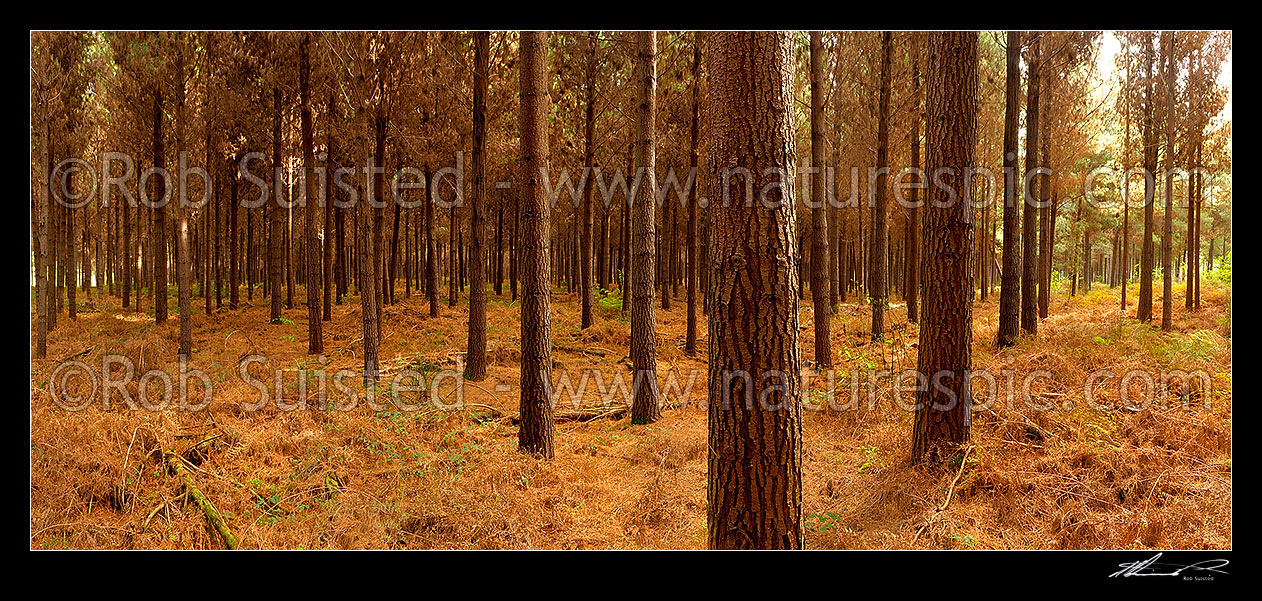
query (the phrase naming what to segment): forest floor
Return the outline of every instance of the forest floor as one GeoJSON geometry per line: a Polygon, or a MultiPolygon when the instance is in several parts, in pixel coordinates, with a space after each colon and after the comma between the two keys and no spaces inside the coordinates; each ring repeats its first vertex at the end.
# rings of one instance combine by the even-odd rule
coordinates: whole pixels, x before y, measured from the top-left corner
{"type": "MultiPolygon", "coordinates": [[[[178,312],[159,327],[148,314],[122,308],[116,298],[83,300],[77,321],[61,315],[49,339],[48,359],[31,362],[31,548],[222,548],[224,543],[163,461],[164,452],[181,454],[187,475],[223,515],[241,548],[705,548],[707,441],[704,317],[700,317],[698,355],[683,353],[686,305],[680,300],[658,314],[658,370],[701,370],[689,394],[669,394],[662,421],[632,426],[627,417],[557,423],[554,460],[544,461],[517,450],[518,304],[488,293],[488,377],[464,387],[464,410],[374,411],[362,403],[352,411],[243,409],[259,393],[236,375],[236,364],[251,352],[269,357],[250,371],[317,368],[319,358],[307,355],[306,306],[285,310],[286,323],[269,326],[267,300],[258,293],[248,302],[243,288],[241,309],[204,315],[200,298],[194,300],[192,364],[215,378],[213,400],[206,411],[149,411],[114,400],[72,412],[55,404],[48,388],[57,361],[74,358],[100,370],[101,355],[122,354],[136,362],[137,374],[153,368],[177,373],[178,312]]],[[[1231,348],[1228,286],[1205,281],[1200,312],[1184,310],[1182,284],[1176,284],[1173,333],[1134,321],[1138,285],[1131,285],[1129,319],[1120,312],[1119,289],[1096,285],[1086,296],[1055,290],[1049,317],[1012,349],[996,350],[997,294],[974,305],[974,366],[1014,372],[1018,391],[1025,375],[1043,368],[1053,375],[1034,384],[1034,396],[1059,407],[1038,412],[1021,403],[974,410],[971,451],[943,467],[912,467],[909,461],[912,415],[894,404],[888,379],[878,389],[876,407],[803,411],[803,515],[808,549],[956,549],[1231,548],[1231,348]],[[1171,384],[1192,402],[1164,408],[1095,410],[1085,403],[1082,382],[1099,368],[1112,370],[1097,398],[1116,404],[1120,378],[1129,369],[1206,371],[1213,386],[1171,384]]],[[[425,372],[455,367],[466,344],[467,295],[450,309],[442,286],[441,316],[430,319],[423,296],[405,298],[400,284],[397,303],[386,307],[380,357],[387,374],[407,366],[425,372]]],[[[629,325],[615,297],[600,302],[595,326],[581,333],[576,295],[557,291],[553,295],[554,368],[597,368],[608,378],[628,372],[629,325]]],[[[891,344],[868,342],[869,306],[845,302],[833,320],[833,345],[838,369],[913,369],[917,333],[896,293],[891,344]]],[[[349,296],[324,326],[328,370],[361,367],[359,298],[349,296]]],[[[813,360],[812,311],[804,301],[800,319],[802,356],[813,360]]],[[[810,398],[822,399],[824,379],[815,377],[810,398]]],[[[71,392],[90,386],[84,378],[67,378],[71,392]]],[[[289,373],[284,390],[297,386],[297,371],[289,373]]],[[[1160,322],[1160,285],[1153,305],[1160,322]]],[[[1131,378],[1131,390],[1142,389],[1142,378],[1131,378]]]]}

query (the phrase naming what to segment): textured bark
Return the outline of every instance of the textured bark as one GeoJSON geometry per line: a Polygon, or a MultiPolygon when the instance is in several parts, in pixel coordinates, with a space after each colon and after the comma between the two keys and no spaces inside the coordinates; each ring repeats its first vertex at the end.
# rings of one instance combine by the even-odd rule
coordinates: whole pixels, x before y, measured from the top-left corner
{"type": "Polygon", "coordinates": [[[317,227],[317,211],[324,200],[320,198],[315,173],[313,150],[313,131],[310,86],[310,59],[309,52],[310,34],[306,33],[301,40],[299,49],[300,59],[299,71],[301,106],[301,126],[303,169],[303,186],[302,191],[305,221],[305,231],[307,243],[305,283],[308,309],[308,354],[318,354],[323,352],[321,315],[321,255],[317,250],[320,244],[317,227]]]}
{"type": "Polygon", "coordinates": [[[711,237],[709,343],[708,485],[707,489],[708,547],[716,549],[801,549],[804,544],[802,528],[802,455],[797,265],[794,260],[797,226],[793,188],[795,163],[792,115],[794,66],[793,37],[786,32],[713,32],[707,62],[712,151],[711,237]],[[745,204],[743,177],[723,178],[722,169],[739,166],[750,170],[755,191],[773,182],[764,198],[745,204]]]}
{"type": "Polygon", "coordinates": [[[1153,230],[1155,179],[1157,164],[1157,138],[1153,123],[1153,51],[1151,38],[1146,32],[1143,36],[1145,71],[1145,90],[1143,131],[1145,183],[1144,190],[1144,223],[1140,273],[1140,287],[1137,311],[1137,319],[1142,322],[1151,322],[1152,314],[1153,292],[1152,288],[1154,253],[1153,230]]]}
{"type": "MultiPolygon", "coordinates": [[[[907,261],[907,287],[904,293],[906,301],[908,319],[909,323],[919,323],[920,277],[921,217],[919,208],[922,200],[919,187],[912,187],[910,191],[910,207],[908,211],[908,226],[910,230],[908,238],[907,261]]],[[[921,101],[922,95],[920,83],[920,44],[917,44],[917,53],[913,55],[913,120],[911,140],[911,166],[914,174],[921,169],[921,101]]],[[[920,176],[916,175],[916,183],[920,182],[920,176]]]]}
{"type": "Polygon", "coordinates": [[[449,235],[447,252],[448,260],[447,274],[448,278],[448,306],[455,308],[458,298],[458,287],[462,277],[458,265],[459,246],[457,235],[460,229],[457,219],[457,208],[454,204],[449,210],[449,235]]]}
{"type": "MultiPolygon", "coordinates": [[[[948,192],[939,186],[931,186],[924,216],[924,307],[917,369],[931,384],[917,392],[912,445],[912,461],[944,461],[970,436],[971,396],[967,373],[971,368],[973,270],[969,259],[974,236],[973,208],[971,200],[958,198],[943,207],[948,192]]],[[[978,34],[974,32],[937,32],[929,34],[927,103],[926,107],[929,144],[926,163],[930,173],[945,172],[941,179],[956,190],[965,190],[964,171],[976,164],[978,93],[978,34]]]]}
{"type": "MultiPolygon", "coordinates": [[[[656,378],[654,281],[655,259],[655,192],[657,188],[655,173],[656,113],[656,32],[638,32],[637,37],[637,50],[635,66],[636,100],[636,123],[635,168],[643,173],[643,179],[633,206],[633,255],[630,353],[637,385],[633,385],[632,424],[653,423],[662,417],[656,378]]],[[[663,287],[663,294],[670,292],[663,287]]]]}
{"type": "MultiPolygon", "coordinates": [[[[48,104],[50,92],[46,79],[48,75],[48,58],[46,53],[41,52],[39,56],[40,77],[34,78],[38,85],[37,94],[39,101],[41,127],[39,132],[41,179],[37,183],[39,199],[36,253],[38,259],[35,266],[36,288],[37,331],[36,358],[45,359],[47,354],[49,281],[48,283],[49,245],[49,219],[51,188],[51,171],[48,167],[51,163],[49,112],[48,104]]],[[[128,280],[124,277],[124,307],[127,303],[128,280]]],[[[125,229],[126,235],[129,239],[129,229],[125,229]]]]}
{"type": "Polygon", "coordinates": [[[828,227],[828,203],[826,189],[825,141],[824,120],[824,57],[821,31],[810,31],[811,151],[814,171],[811,175],[811,199],[814,204],[812,253],[810,263],[813,306],[815,364],[817,368],[829,367],[832,363],[830,324],[831,319],[830,296],[830,265],[828,227]]]}
{"type": "MultiPolygon", "coordinates": [[[[623,271],[620,286],[622,297],[621,309],[625,314],[630,308],[632,292],[631,283],[631,274],[633,270],[631,255],[631,239],[632,223],[631,216],[635,199],[628,193],[624,199],[622,214],[621,243],[621,262],[623,271]]],[[[634,171],[635,141],[627,146],[625,178],[632,178],[634,171]]]]}
{"type": "Polygon", "coordinates": [[[1172,330],[1172,314],[1173,294],[1172,289],[1173,259],[1173,233],[1172,220],[1174,212],[1173,197],[1173,160],[1175,147],[1174,138],[1174,106],[1176,101],[1174,83],[1176,75],[1174,68],[1174,31],[1165,31],[1162,37],[1162,50],[1166,64],[1164,78],[1166,86],[1165,101],[1165,151],[1164,160],[1165,208],[1163,218],[1162,250],[1163,282],[1162,316],[1161,329],[1166,332],[1172,330]]]}
{"type": "Polygon", "coordinates": [[[238,161],[239,155],[234,154],[230,160],[231,164],[228,184],[230,189],[228,211],[229,261],[229,307],[232,311],[239,307],[239,279],[240,263],[239,259],[240,235],[238,224],[239,209],[238,204],[239,184],[238,180],[240,167],[238,161]]]}
{"type": "Polygon", "coordinates": [[[384,171],[387,128],[387,117],[379,95],[373,116],[374,140],[372,163],[376,171],[373,175],[373,196],[379,200],[373,204],[370,218],[372,222],[373,252],[365,255],[365,259],[374,262],[374,273],[379,280],[376,284],[374,308],[376,313],[377,339],[381,340],[385,294],[385,287],[380,279],[386,270],[385,255],[385,210],[390,195],[386,191],[386,184],[384,171]]]}
{"type": "Polygon", "coordinates": [[[273,111],[272,154],[273,176],[272,196],[269,200],[267,207],[269,218],[270,233],[268,238],[269,258],[270,323],[281,324],[282,313],[281,283],[283,264],[281,254],[282,228],[284,227],[280,199],[282,188],[281,154],[282,150],[281,94],[277,86],[273,90],[273,111]]]}
{"type": "MultiPolygon", "coordinates": [[[[181,203],[176,205],[177,229],[177,277],[179,316],[179,344],[178,355],[185,357],[190,357],[192,347],[191,324],[191,288],[188,208],[181,203]]],[[[177,164],[185,151],[185,102],[184,79],[184,57],[183,46],[176,50],[175,62],[176,78],[176,153],[177,164]]],[[[182,196],[188,196],[188,191],[181,188],[182,196]]],[[[184,184],[177,178],[178,186],[184,184]]]]}
{"type": "MultiPolygon", "coordinates": [[[[580,232],[580,253],[579,262],[581,290],[580,295],[580,329],[586,329],[594,324],[593,311],[594,300],[593,283],[593,177],[584,178],[585,184],[583,193],[580,232]]],[[[584,134],[584,157],[582,166],[586,169],[592,167],[594,150],[593,145],[595,116],[594,109],[596,94],[596,32],[589,32],[587,46],[584,134]]]]}
{"type": "Polygon", "coordinates": [[[333,198],[335,187],[332,180],[337,165],[334,155],[334,140],[335,104],[333,91],[330,89],[326,106],[325,124],[326,132],[326,180],[323,202],[322,230],[323,234],[321,263],[323,268],[322,273],[322,321],[331,321],[331,307],[333,303],[334,275],[334,235],[333,231],[334,215],[333,198]]]}
{"type": "Polygon", "coordinates": [[[1038,238],[1037,231],[1039,210],[1036,206],[1037,178],[1031,178],[1032,171],[1038,167],[1037,142],[1039,137],[1040,67],[1040,32],[1033,32],[1028,58],[1028,87],[1027,91],[1025,172],[1022,179],[1023,209],[1023,256],[1021,282],[1020,324],[1022,331],[1036,335],[1038,323],[1037,290],[1038,268],[1038,238]]]}
{"type": "Polygon", "coordinates": [[[1051,274],[1054,229],[1051,224],[1052,203],[1050,202],[1053,179],[1050,172],[1051,158],[1051,131],[1057,120],[1051,113],[1053,108],[1051,101],[1054,97],[1052,91],[1055,84],[1053,69],[1042,69],[1041,93],[1047,96],[1049,102],[1043,102],[1039,137],[1040,155],[1040,166],[1049,172],[1039,176],[1035,179],[1039,184],[1039,198],[1041,206],[1039,210],[1039,270],[1037,297],[1038,316],[1045,319],[1048,315],[1050,296],[1051,274]]]}
{"type": "MultiPolygon", "coordinates": [[[[155,207],[153,214],[155,229],[152,235],[153,241],[152,254],[153,260],[152,269],[155,323],[164,324],[168,316],[168,291],[167,280],[168,272],[166,225],[167,215],[165,198],[167,185],[166,177],[156,175],[151,178],[154,190],[150,198],[155,207]]],[[[154,96],[153,131],[153,162],[155,169],[163,170],[165,158],[162,129],[163,101],[161,91],[157,91],[154,96]]]]}
{"type": "Polygon", "coordinates": [[[551,371],[552,367],[552,350],[549,277],[550,206],[540,179],[549,167],[548,118],[550,103],[548,92],[548,34],[544,32],[523,32],[520,41],[520,117],[522,173],[526,181],[525,195],[521,200],[521,262],[522,290],[521,313],[520,422],[518,442],[520,450],[550,459],[554,456],[551,371]]]}
{"type": "Polygon", "coordinates": [[[489,69],[489,31],[476,32],[474,39],[474,71],[472,177],[473,200],[470,211],[470,249],[469,274],[470,280],[466,375],[470,380],[479,381],[486,377],[486,292],[484,250],[484,223],[483,216],[486,210],[485,156],[486,152],[486,99],[489,69]]]}
{"type": "MultiPolygon", "coordinates": [[[[688,198],[688,219],[686,235],[687,253],[687,319],[685,343],[685,353],[695,354],[697,339],[697,234],[698,188],[701,182],[694,182],[688,198]]],[[[700,82],[701,57],[700,32],[693,32],[693,59],[691,71],[692,84],[691,95],[690,152],[690,169],[695,173],[698,167],[699,151],[700,82]]]]}
{"type": "Polygon", "coordinates": [[[1131,123],[1130,116],[1131,80],[1130,41],[1128,33],[1124,39],[1126,72],[1122,92],[1124,100],[1124,109],[1125,129],[1123,141],[1122,166],[1124,176],[1122,186],[1123,210],[1122,235],[1122,248],[1121,307],[1124,314],[1127,308],[1127,290],[1131,273],[1130,254],[1129,219],[1130,197],[1130,178],[1128,172],[1130,165],[1130,145],[1131,123]]]}
{"type": "Polygon", "coordinates": [[[426,292],[429,308],[429,315],[436,318],[439,314],[437,261],[434,231],[434,201],[433,197],[434,187],[433,182],[430,181],[431,173],[428,165],[425,165],[424,170],[426,184],[425,191],[426,196],[424,214],[425,226],[425,242],[426,246],[425,265],[426,292]]]}
{"type": "Polygon", "coordinates": [[[871,325],[871,340],[882,340],[885,326],[885,314],[888,307],[887,260],[888,251],[888,188],[887,184],[890,107],[891,54],[892,34],[887,30],[881,34],[881,65],[876,168],[878,169],[875,181],[875,205],[872,211],[872,226],[870,244],[869,266],[870,282],[868,295],[872,302],[871,325]]]}

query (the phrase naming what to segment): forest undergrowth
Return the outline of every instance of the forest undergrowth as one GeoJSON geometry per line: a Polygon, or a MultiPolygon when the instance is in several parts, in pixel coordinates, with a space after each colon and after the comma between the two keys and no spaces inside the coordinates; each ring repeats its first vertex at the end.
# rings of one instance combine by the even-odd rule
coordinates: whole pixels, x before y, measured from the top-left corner
{"type": "MultiPolygon", "coordinates": [[[[177,374],[178,312],[165,324],[93,294],[75,320],[61,318],[49,337],[48,360],[33,360],[31,374],[31,548],[224,548],[224,541],[182,483],[187,476],[220,513],[240,548],[704,548],[706,543],[706,401],[704,316],[697,356],[684,354],[686,303],[658,313],[658,372],[698,370],[689,394],[669,394],[661,422],[632,426],[625,412],[556,424],[556,459],[547,462],[517,451],[518,305],[488,294],[488,377],[464,386],[464,409],[322,410],[312,401],[305,408],[245,410],[258,392],[236,375],[239,363],[253,353],[267,355],[251,372],[285,368],[281,399],[300,400],[300,370],[361,367],[359,297],[348,297],[325,326],[326,362],[306,354],[306,308],[286,310],[284,324],[270,325],[264,296],[206,316],[194,301],[192,365],[213,377],[214,399],[203,412],[134,410],[117,400],[71,412],[55,404],[48,391],[54,366],[69,359],[100,367],[102,355],[121,354],[133,359],[138,373],[156,368],[177,374]]],[[[1205,280],[1200,311],[1184,309],[1182,284],[1175,284],[1173,333],[1133,320],[1138,285],[1131,285],[1129,318],[1120,313],[1120,289],[1101,286],[1072,298],[1059,287],[1035,338],[1024,337],[1011,350],[994,348],[998,294],[974,306],[973,367],[1013,375],[1017,384],[1037,369],[1052,375],[1034,380],[1032,399],[1056,408],[1040,412],[1021,402],[974,408],[971,445],[940,469],[910,466],[911,414],[894,404],[889,379],[877,383],[874,404],[803,411],[803,517],[808,549],[960,549],[1231,548],[1231,389],[1230,284],[1205,280]],[[1169,406],[1134,410],[1119,403],[1120,378],[1133,371],[1205,370],[1211,383],[1171,381],[1169,406]],[[1082,383],[1100,370],[1098,401],[1118,405],[1110,411],[1088,407],[1082,383]]],[[[467,298],[430,319],[424,296],[402,297],[386,308],[380,356],[387,375],[408,367],[427,375],[459,368],[467,327],[467,298]]],[[[600,301],[596,325],[580,334],[578,302],[573,293],[553,292],[554,372],[596,368],[608,378],[629,372],[629,324],[615,295],[600,301]]],[[[868,341],[869,306],[851,302],[840,305],[832,330],[838,370],[914,369],[918,332],[895,297],[886,343],[868,341]]],[[[814,363],[810,304],[800,308],[802,357],[814,363]]],[[[824,378],[813,377],[808,400],[827,406],[824,378]]],[[[836,403],[847,404],[851,381],[838,377],[836,403]]],[[[975,400],[988,394],[986,383],[975,383],[975,400]]],[[[1142,378],[1130,378],[1128,391],[1142,390],[1142,378]]],[[[440,384],[440,395],[450,400],[453,386],[440,384]]]]}

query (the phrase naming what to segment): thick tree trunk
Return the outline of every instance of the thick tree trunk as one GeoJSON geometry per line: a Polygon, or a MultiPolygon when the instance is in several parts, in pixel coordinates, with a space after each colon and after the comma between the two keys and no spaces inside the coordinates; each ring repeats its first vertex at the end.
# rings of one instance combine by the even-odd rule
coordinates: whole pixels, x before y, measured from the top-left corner
{"type": "Polygon", "coordinates": [[[711,219],[714,251],[709,326],[708,486],[707,490],[708,546],[713,549],[801,549],[804,544],[802,525],[802,451],[797,266],[793,259],[798,230],[792,184],[795,164],[792,112],[794,71],[793,37],[788,32],[713,32],[708,54],[709,102],[712,130],[712,195],[711,219]],[[755,189],[770,190],[763,201],[745,205],[743,178],[724,178],[719,169],[739,165],[750,169],[755,189]]]}
{"type": "Polygon", "coordinates": [[[486,151],[486,100],[489,72],[489,31],[476,32],[474,39],[473,144],[473,199],[470,212],[470,258],[469,262],[470,280],[466,376],[476,382],[486,377],[486,290],[484,253],[483,249],[484,235],[483,215],[486,209],[485,155],[486,151]]]}
{"type": "MultiPolygon", "coordinates": [[[[930,380],[931,385],[917,390],[912,445],[912,461],[944,461],[969,439],[972,401],[968,379],[971,368],[973,271],[969,262],[969,251],[974,239],[973,202],[958,200],[945,204],[946,191],[936,186],[931,187],[924,217],[925,254],[924,259],[924,312],[918,356],[918,371],[930,380]]],[[[937,32],[929,34],[927,116],[929,146],[926,161],[930,174],[948,168],[955,172],[942,178],[959,191],[968,185],[962,174],[976,163],[978,94],[978,32],[937,32]]]]}
{"type": "Polygon", "coordinates": [[[551,375],[552,357],[548,243],[550,236],[550,208],[540,179],[549,167],[548,120],[550,101],[548,95],[548,34],[544,32],[521,32],[520,49],[520,118],[522,173],[526,180],[526,191],[521,203],[521,267],[522,271],[520,401],[519,449],[551,459],[554,455],[551,375]]]}
{"type": "MultiPolygon", "coordinates": [[[[636,98],[636,168],[643,171],[644,177],[634,204],[634,224],[630,354],[634,371],[634,398],[631,411],[632,423],[638,424],[655,422],[662,416],[656,377],[656,343],[654,293],[655,240],[654,195],[656,190],[655,161],[656,127],[656,33],[650,31],[637,33],[637,50],[635,66],[636,98]]],[[[662,294],[669,294],[664,286],[662,294]]]]}

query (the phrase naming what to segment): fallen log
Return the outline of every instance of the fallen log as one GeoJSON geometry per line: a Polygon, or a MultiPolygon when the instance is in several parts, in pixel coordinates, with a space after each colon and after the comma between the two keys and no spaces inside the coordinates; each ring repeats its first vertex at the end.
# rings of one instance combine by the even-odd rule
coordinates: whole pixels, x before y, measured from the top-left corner
{"type": "Polygon", "coordinates": [[[181,458],[176,454],[167,452],[167,463],[169,467],[176,475],[181,476],[186,493],[192,497],[206,516],[211,526],[218,532],[228,549],[233,550],[237,545],[237,540],[227,526],[222,516],[213,504],[193,482],[188,472],[184,469],[181,458]]]}

